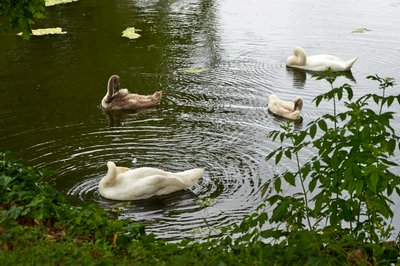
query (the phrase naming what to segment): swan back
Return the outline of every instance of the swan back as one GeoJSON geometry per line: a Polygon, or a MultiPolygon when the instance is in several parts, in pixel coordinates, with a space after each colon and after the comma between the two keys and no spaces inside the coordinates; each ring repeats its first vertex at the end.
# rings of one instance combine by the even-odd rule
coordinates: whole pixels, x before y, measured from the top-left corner
{"type": "Polygon", "coordinates": [[[107,163],[108,168],[107,175],[99,182],[99,190],[101,195],[106,198],[117,200],[130,200],[145,199],[157,195],[163,195],[187,188],[193,185],[204,173],[204,169],[198,168],[176,173],[172,173],[160,169],[148,167],[144,167],[128,170],[124,167],[116,167],[112,161],[107,163]]]}
{"type": "Polygon", "coordinates": [[[307,57],[304,49],[300,47],[296,47],[294,50],[293,55],[288,57],[286,64],[289,67],[297,68],[312,71],[318,71],[316,72],[324,71],[330,68],[334,71],[338,72],[343,71],[349,71],[355,62],[357,61],[358,57],[353,58],[347,61],[345,61],[338,57],[332,55],[324,54],[309,56],[307,57]]]}
{"type": "Polygon", "coordinates": [[[292,120],[302,120],[301,111],[303,106],[303,102],[301,98],[302,97],[296,96],[293,102],[285,101],[280,99],[277,95],[273,94],[269,96],[268,106],[268,110],[275,115],[281,117],[292,120]]]}

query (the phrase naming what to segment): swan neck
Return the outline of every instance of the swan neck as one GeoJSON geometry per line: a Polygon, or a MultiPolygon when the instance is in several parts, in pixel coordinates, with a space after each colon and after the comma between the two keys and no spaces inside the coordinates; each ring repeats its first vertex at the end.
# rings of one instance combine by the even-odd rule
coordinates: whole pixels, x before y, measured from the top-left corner
{"type": "Polygon", "coordinates": [[[115,184],[117,179],[117,169],[115,165],[115,164],[111,163],[113,164],[108,163],[107,166],[108,166],[108,170],[106,176],[102,178],[102,179],[99,184],[100,188],[110,187],[111,186],[115,184]]]}
{"type": "Polygon", "coordinates": [[[296,48],[294,53],[297,58],[299,66],[300,65],[305,65],[307,60],[307,58],[305,52],[302,48],[296,48]]]}
{"type": "Polygon", "coordinates": [[[106,102],[110,102],[112,99],[113,94],[114,96],[114,89],[117,84],[117,88],[119,89],[119,77],[115,75],[114,75],[110,77],[108,81],[107,91],[106,98],[106,102]]]}
{"type": "Polygon", "coordinates": [[[301,111],[303,106],[303,102],[301,98],[297,96],[296,96],[294,100],[294,105],[293,112],[297,111],[301,111]]]}

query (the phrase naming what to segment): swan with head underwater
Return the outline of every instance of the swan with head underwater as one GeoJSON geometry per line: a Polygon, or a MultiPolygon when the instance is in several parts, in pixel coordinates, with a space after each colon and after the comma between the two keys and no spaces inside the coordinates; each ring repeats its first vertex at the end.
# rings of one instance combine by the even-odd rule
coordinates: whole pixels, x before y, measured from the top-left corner
{"type": "Polygon", "coordinates": [[[198,179],[202,177],[204,170],[203,168],[197,168],[175,173],[165,171],[157,168],[145,167],[131,169],[124,167],[117,167],[114,162],[109,161],[107,164],[108,170],[106,175],[101,180],[98,187],[101,195],[106,198],[114,200],[135,200],[146,199],[155,196],[168,194],[191,187],[198,179]]]}
{"type": "Polygon", "coordinates": [[[306,56],[304,49],[300,47],[295,47],[294,50],[293,55],[287,58],[286,66],[310,71],[319,72],[324,71],[329,68],[335,72],[349,71],[358,58],[358,57],[353,58],[347,61],[345,61],[338,57],[331,55],[323,54],[310,56],[306,56]]]}
{"type": "Polygon", "coordinates": [[[157,91],[151,95],[142,95],[130,93],[127,89],[120,89],[120,77],[117,75],[113,75],[108,79],[107,93],[103,98],[101,102],[101,106],[107,111],[137,110],[145,108],[152,107],[159,105],[162,97],[162,91],[157,91]]]}
{"type": "Polygon", "coordinates": [[[303,102],[301,97],[297,96],[295,98],[293,102],[285,101],[280,99],[277,95],[273,94],[269,96],[268,106],[268,110],[275,115],[281,117],[291,120],[298,121],[302,121],[301,111],[303,106],[303,102]]]}

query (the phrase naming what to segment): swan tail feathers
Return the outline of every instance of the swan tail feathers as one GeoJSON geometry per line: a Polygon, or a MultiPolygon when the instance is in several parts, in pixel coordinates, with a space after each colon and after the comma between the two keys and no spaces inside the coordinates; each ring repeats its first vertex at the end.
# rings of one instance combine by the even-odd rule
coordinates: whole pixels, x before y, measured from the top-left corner
{"type": "Polygon", "coordinates": [[[346,62],[346,70],[350,70],[354,63],[357,61],[358,57],[356,57],[351,59],[347,61],[346,62]]]}
{"type": "Polygon", "coordinates": [[[204,168],[194,168],[196,169],[187,170],[178,174],[179,179],[184,183],[186,187],[189,187],[193,185],[196,181],[202,177],[204,172],[204,168]]]}

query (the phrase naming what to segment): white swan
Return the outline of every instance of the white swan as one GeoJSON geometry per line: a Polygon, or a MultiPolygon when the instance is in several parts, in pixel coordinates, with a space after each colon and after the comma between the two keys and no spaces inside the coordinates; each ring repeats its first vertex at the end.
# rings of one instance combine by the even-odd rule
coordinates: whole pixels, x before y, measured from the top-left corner
{"type": "Polygon", "coordinates": [[[301,98],[298,96],[296,96],[293,102],[285,101],[280,99],[277,95],[273,94],[269,96],[268,109],[269,111],[275,115],[286,118],[286,119],[295,120],[302,120],[301,111],[303,106],[303,102],[301,98]]]}
{"type": "Polygon", "coordinates": [[[108,170],[106,175],[101,180],[99,184],[99,192],[103,197],[114,200],[132,200],[145,199],[157,195],[164,195],[188,188],[194,184],[204,173],[204,168],[197,168],[181,172],[173,173],[161,170],[156,168],[144,167],[134,169],[130,169],[125,167],[117,167],[113,162],[109,161],[107,164],[108,170]]]}
{"type": "Polygon", "coordinates": [[[286,64],[289,67],[297,68],[306,70],[319,72],[324,71],[329,68],[336,72],[343,71],[349,71],[354,63],[358,58],[358,57],[345,61],[335,56],[323,54],[319,55],[309,56],[307,57],[305,52],[303,48],[299,47],[295,47],[293,55],[288,57],[286,64]]]}
{"type": "Polygon", "coordinates": [[[120,89],[120,79],[118,75],[113,75],[108,79],[107,93],[103,98],[101,104],[104,109],[108,111],[131,110],[136,110],[149,107],[153,107],[160,104],[162,96],[162,91],[158,91],[151,95],[142,95],[130,93],[127,89],[120,89]]]}

